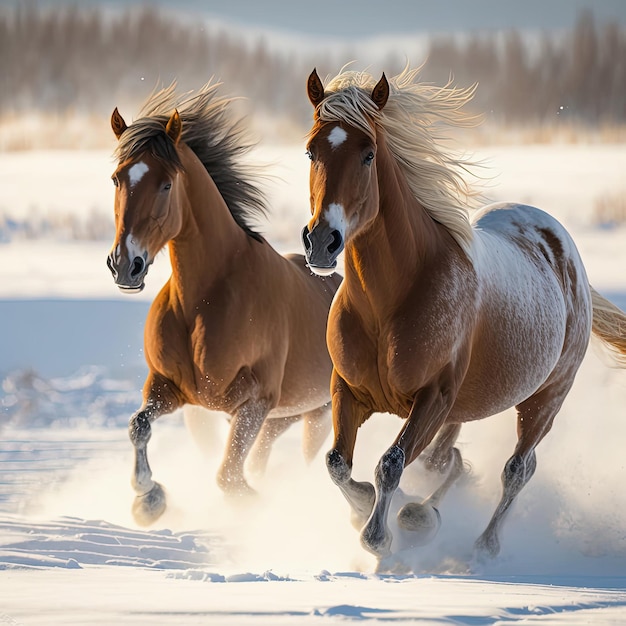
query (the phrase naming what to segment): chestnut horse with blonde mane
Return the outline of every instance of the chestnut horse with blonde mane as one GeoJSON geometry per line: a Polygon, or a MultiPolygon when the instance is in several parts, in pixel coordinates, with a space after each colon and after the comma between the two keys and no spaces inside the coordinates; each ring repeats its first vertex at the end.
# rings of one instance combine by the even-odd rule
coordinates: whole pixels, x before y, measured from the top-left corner
{"type": "Polygon", "coordinates": [[[304,419],[304,452],[309,460],[317,453],[330,429],[329,383],[332,367],[325,341],[326,320],[331,301],[340,281],[339,277],[322,282],[307,269],[303,255],[280,256],[251,225],[252,219],[265,212],[264,196],[252,180],[253,169],[238,158],[248,150],[240,123],[229,116],[229,99],[216,95],[217,84],[208,83],[194,94],[177,95],[173,85],[150,96],[137,119],[128,127],[116,108],[112,115],[112,128],[119,141],[116,152],[118,165],[114,173],[116,235],[107,263],[119,288],[125,292],[140,292],[150,265],[160,250],[168,244],[173,273],[152,304],[145,324],[145,356],[150,370],[143,387],[143,407],[130,418],[129,435],[136,452],[132,483],[137,495],[132,511],[139,524],[150,524],[166,509],[165,491],[153,478],[146,454],[152,421],[187,404],[225,412],[231,416],[226,450],[218,474],[218,483],[226,493],[243,494],[253,491],[244,477],[244,461],[256,441],[257,465],[264,466],[273,439],[303,415],[304,419]]]}
{"type": "Polygon", "coordinates": [[[398,511],[397,522],[401,545],[416,545],[432,537],[441,523],[436,505],[463,470],[461,455],[454,445],[463,422],[482,419],[512,407],[516,407],[518,442],[502,473],[503,494],[489,523],[476,543],[477,555],[497,556],[500,548],[499,532],[507,510],[536,469],[535,448],[549,430],[570,388],[593,333],[607,345],[620,366],[626,366],[626,315],[591,288],[575,245],[562,225],[539,209],[514,203],[487,206],[471,222],[466,208],[474,198],[462,175],[471,163],[443,148],[438,141],[440,124],[465,125],[475,122],[463,109],[474,91],[419,84],[416,70],[406,70],[389,81],[383,76],[377,83],[369,74],[344,71],[324,86],[314,70],[308,79],[308,95],[316,111],[309,136],[311,219],[302,234],[309,268],[321,275],[333,274],[338,256],[345,246],[344,280],[331,306],[326,339],[334,366],[331,385],[334,443],[326,459],[330,475],[349,503],[364,547],[382,560],[393,551],[387,513],[405,467],[422,455],[427,468],[441,473],[440,486],[425,502],[408,502],[398,511]],[[375,412],[394,413],[405,420],[401,430],[376,467],[374,484],[354,481],[351,474],[358,428],[375,412]]]}

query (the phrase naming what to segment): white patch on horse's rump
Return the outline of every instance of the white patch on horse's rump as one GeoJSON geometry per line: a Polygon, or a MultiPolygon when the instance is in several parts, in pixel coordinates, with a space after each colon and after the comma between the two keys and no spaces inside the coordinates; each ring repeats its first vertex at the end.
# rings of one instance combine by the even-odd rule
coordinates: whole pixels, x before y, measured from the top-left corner
{"type": "Polygon", "coordinates": [[[343,205],[338,203],[330,203],[325,213],[325,218],[330,228],[334,230],[338,230],[345,239],[347,227],[347,222],[343,205]]]}
{"type": "Polygon", "coordinates": [[[347,140],[347,133],[344,129],[339,126],[335,126],[329,134],[327,138],[331,146],[334,150],[347,140]]]}
{"type": "Polygon", "coordinates": [[[129,174],[130,184],[131,188],[135,186],[143,177],[147,173],[149,169],[147,165],[140,161],[130,167],[128,172],[129,174]]]}

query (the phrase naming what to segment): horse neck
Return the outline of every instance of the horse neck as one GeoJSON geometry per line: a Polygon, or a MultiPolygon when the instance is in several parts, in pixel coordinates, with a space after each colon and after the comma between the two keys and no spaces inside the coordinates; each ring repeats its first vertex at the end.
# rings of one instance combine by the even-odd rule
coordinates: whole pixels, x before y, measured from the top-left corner
{"type": "Polygon", "coordinates": [[[178,199],[183,215],[181,230],[169,243],[170,258],[172,266],[172,282],[182,291],[190,295],[203,286],[200,280],[210,281],[222,275],[225,270],[233,264],[246,243],[247,235],[235,221],[213,180],[193,151],[185,145],[181,145],[179,151],[183,167],[180,177],[183,184],[178,190],[178,199]]]}
{"type": "Polygon", "coordinates": [[[397,297],[401,297],[433,258],[437,256],[450,238],[444,228],[432,219],[412,193],[404,175],[383,139],[379,139],[377,151],[377,178],[379,201],[378,213],[370,225],[346,246],[345,265],[346,283],[362,293],[368,295],[371,302],[385,302],[392,304],[397,297]]]}

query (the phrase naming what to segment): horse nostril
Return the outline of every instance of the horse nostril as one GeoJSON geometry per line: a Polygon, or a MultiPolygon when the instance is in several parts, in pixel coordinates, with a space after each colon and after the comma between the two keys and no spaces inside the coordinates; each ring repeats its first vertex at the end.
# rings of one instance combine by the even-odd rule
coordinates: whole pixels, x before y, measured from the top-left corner
{"type": "Polygon", "coordinates": [[[302,238],[305,249],[308,253],[311,249],[311,242],[309,236],[310,231],[309,230],[307,226],[305,225],[302,232],[302,238]]]}
{"type": "Polygon", "coordinates": [[[333,230],[331,234],[332,235],[333,241],[328,245],[327,249],[330,254],[334,253],[342,247],[343,243],[342,234],[337,230],[333,230]]]}
{"type": "Polygon", "coordinates": [[[144,271],[145,267],[145,262],[142,257],[136,256],[133,261],[133,266],[131,271],[131,275],[133,278],[138,276],[144,271]]]}

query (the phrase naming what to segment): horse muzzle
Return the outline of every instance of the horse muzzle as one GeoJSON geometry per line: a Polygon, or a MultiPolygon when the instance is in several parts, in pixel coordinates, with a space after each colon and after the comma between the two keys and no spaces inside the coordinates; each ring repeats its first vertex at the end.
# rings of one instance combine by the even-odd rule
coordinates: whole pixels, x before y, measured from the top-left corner
{"type": "Polygon", "coordinates": [[[318,224],[310,231],[306,225],[302,232],[302,236],[307,264],[313,273],[323,276],[328,276],[332,274],[336,271],[337,263],[337,258],[344,248],[344,239],[342,234],[338,229],[333,229],[326,225],[318,224]]]}
{"type": "Polygon", "coordinates": [[[112,253],[107,258],[107,265],[113,276],[115,283],[122,292],[127,293],[137,293],[142,291],[145,286],[144,280],[149,268],[149,264],[145,258],[141,256],[136,256],[132,260],[124,259],[117,263],[112,253]]]}

